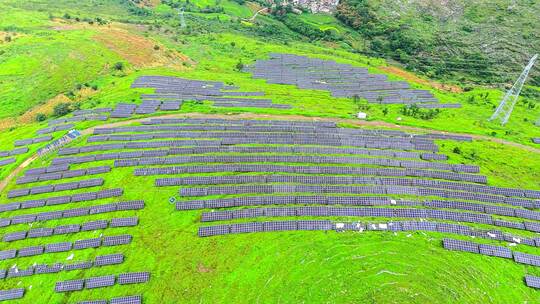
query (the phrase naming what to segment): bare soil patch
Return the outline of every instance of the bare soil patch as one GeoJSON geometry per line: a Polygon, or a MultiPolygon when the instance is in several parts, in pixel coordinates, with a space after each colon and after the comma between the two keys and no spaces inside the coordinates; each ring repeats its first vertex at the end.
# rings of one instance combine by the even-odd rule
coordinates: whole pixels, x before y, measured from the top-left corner
{"type": "Polygon", "coordinates": [[[393,66],[377,67],[386,72],[394,74],[403,78],[408,81],[416,83],[430,86],[437,89],[449,92],[459,93],[464,91],[459,87],[453,85],[438,83],[440,82],[431,81],[421,78],[409,72],[397,67],[393,66]]]}

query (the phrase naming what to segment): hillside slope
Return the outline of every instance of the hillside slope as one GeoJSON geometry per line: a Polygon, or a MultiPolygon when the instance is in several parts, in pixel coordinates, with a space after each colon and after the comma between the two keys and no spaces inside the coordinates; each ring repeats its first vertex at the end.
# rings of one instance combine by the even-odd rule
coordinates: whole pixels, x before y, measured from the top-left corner
{"type": "MultiPolygon", "coordinates": [[[[515,79],[524,65],[540,48],[540,15],[540,2],[535,0],[531,1],[500,1],[484,0],[471,2],[462,0],[440,1],[415,0],[411,1],[393,0],[389,1],[367,0],[342,0],[336,9],[338,18],[351,26],[368,38],[367,52],[388,56],[405,64],[410,70],[422,72],[432,77],[443,78],[451,78],[457,81],[473,81],[487,84],[511,81],[515,79]]],[[[533,74],[532,83],[540,84],[540,69],[536,68],[533,74]]]]}

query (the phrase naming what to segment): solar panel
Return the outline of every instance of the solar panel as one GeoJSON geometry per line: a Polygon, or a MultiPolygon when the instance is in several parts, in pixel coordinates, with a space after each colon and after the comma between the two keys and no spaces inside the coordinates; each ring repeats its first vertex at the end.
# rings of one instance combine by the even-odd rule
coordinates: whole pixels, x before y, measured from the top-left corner
{"type": "Polygon", "coordinates": [[[525,278],[525,282],[528,287],[536,288],[539,289],[540,287],[540,277],[530,275],[526,275],[525,278]]]}
{"type": "Polygon", "coordinates": [[[109,265],[120,264],[124,261],[124,255],[122,254],[109,254],[111,255],[107,255],[97,256],[94,261],[94,266],[98,267],[103,266],[109,265]]]}
{"type": "Polygon", "coordinates": [[[109,236],[103,237],[103,240],[102,245],[105,246],[114,246],[128,244],[130,243],[132,239],[132,235],[123,234],[125,235],[109,236]]]}
{"type": "Polygon", "coordinates": [[[118,278],[118,283],[121,285],[130,284],[143,283],[148,281],[150,277],[150,273],[148,272],[135,272],[131,273],[124,273],[119,275],[118,278]]]}
{"type": "Polygon", "coordinates": [[[134,296],[128,296],[113,298],[110,300],[110,304],[141,304],[142,302],[142,296],[138,295],[134,296]]]}
{"type": "Polygon", "coordinates": [[[0,291],[0,301],[18,299],[23,298],[25,291],[25,289],[23,288],[15,288],[17,289],[1,290],[0,291]]]}
{"type": "Polygon", "coordinates": [[[78,304],[107,304],[107,300],[90,300],[86,301],[82,301],[76,303],[78,304]]]}
{"type": "Polygon", "coordinates": [[[115,276],[113,275],[109,275],[105,276],[95,277],[85,279],[85,288],[87,289],[100,288],[112,286],[115,284],[115,276]]]}
{"type": "Polygon", "coordinates": [[[77,280],[61,281],[56,283],[55,288],[55,292],[60,293],[60,292],[79,291],[83,289],[84,284],[84,280],[83,279],[79,279],[77,280]]]}

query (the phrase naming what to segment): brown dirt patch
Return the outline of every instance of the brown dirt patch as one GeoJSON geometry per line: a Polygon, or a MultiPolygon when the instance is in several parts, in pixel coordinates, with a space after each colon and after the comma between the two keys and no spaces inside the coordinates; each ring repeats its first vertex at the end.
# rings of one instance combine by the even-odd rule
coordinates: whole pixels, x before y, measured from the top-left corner
{"type": "Polygon", "coordinates": [[[254,2],[248,2],[245,4],[252,12],[253,13],[254,13],[260,10],[261,8],[262,10],[262,6],[258,3],[254,2]]]}
{"type": "Polygon", "coordinates": [[[0,130],[8,129],[20,123],[27,124],[35,122],[35,117],[38,113],[42,113],[48,115],[48,116],[52,114],[56,105],[60,103],[73,103],[80,100],[85,99],[91,96],[97,92],[90,88],[83,88],[78,91],[76,96],[75,101],[71,100],[66,96],[64,94],[60,94],[52,98],[46,102],[42,104],[38,105],[26,112],[18,118],[5,118],[0,120],[0,130]]]}
{"type": "Polygon", "coordinates": [[[201,273],[208,273],[213,271],[214,270],[210,268],[203,265],[204,264],[199,263],[197,267],[198,272],[201,273]]]}
{"type": "Polygon", "coordinates": [[[189,61],[192,66],[193,62],[186,56],[174,50],[169,50],[164,46],[146,37],[130,31],[134,29],[126,26],[112,25],[97,28],[98,32],[93,38],[104,45],[111,50],[118,54],[130,63],[136,67],[154,67],[163,66],[178,70],[183,70],[188,69],[182,64],[189,61]]]}
{"type": "Polygon", "coordinates": [[[55,106],[61,103],[71,103],[72,101],[67,97],[63,94],[59,94],[46,102],[31,109],[19,117],[18,121],[22,123],[30,123],[34,121],[35,117],[38,113],[42,113],[48,115],[52,114],[55,106]]]}
{"type": "Polygon", "coordinates": [[[408,81],[420,84],[427,85],[440,90],[456,93],[461,93],[463,92],[461,88],[453,85],[444,84],[437,82],[423,79],[409,72],[397,67],[393,66],[388,66],[382,67],[381,65],[380,69],[386,72],[394,74],[403,78],[408,81]]]}
{"type": "MultiPolygon", "coordinates": [[[[60,19],[53,19],[51,29],[60,31],[71,30],[92,30],[96,32],[93,39],[119,55],[135,67],[137,68],[150,67],[166,67],[178,70],[185,70],[188,68],[182,64],[187,61],[191,67],[196,64],[190,58],[175,50],[170,50],[163,45],[138,33],[146,31],[146,27],[138,25],[132,25],[114,22],[106,25],[89,24],[84,22],[77,22],[60,19]]],[[[158,1],[147,1],[152,2],[160,3],[158,1]]]]}

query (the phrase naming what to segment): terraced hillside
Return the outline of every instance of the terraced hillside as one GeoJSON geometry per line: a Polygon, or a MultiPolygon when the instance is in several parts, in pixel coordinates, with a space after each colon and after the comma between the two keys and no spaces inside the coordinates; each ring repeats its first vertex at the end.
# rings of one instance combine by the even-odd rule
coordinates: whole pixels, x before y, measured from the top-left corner
{"type": "Polygon", "coordinates": [[[109,303],[535,303],[540,301],[540,168],[538,87],[528,83],[506,127],[488,119],[504,92],[491,86],[475,86],[440,77],[436,80],[414,74],[383,59],[361,55],[373,41],[330,15],[293,14],[285,7],[249,18],[266,4],[237,1],[86,1],[0,1],[0,122],[0,300],[9,303],[109,303]],[[368,116],[358,120],[359,111],[368,116]],[[183,8],[183,22],[177,12],[183,8]]]}
{"type": "Polygon", "coordinates": [[[400,131],[339,127],[330,120],[291,120],[220,118],[179,118],[169,115],[120,125],[94,128],[92,132],[34,163],[3,189],[2,220],[3,289],[24,288],[23,302],[75,303],[85,300],[111,299],[128,296],[142,296],[144,303],[167,302],[237,302],[272,301],[280,293],[283,301],[347,301],[351,299],[388,302],[388,294],[408,298],[403,302],[422,302],[426,300],[473,303],[481,299],[502,303],[515,300],[536,301],[539,293],[523,284],[524,275],[536,275],[537,245],[539,191],[493,186],[474,163],[453,163],[452,157],[440,152],[439,143],[462,145],[472,140],[465,136],[410,134],[400,131]],[[475,236],[474,245],[450,240],[468,240],[475,236]],[[448,251],[444,249],[472,251],[479,255],[448,251]]]}

